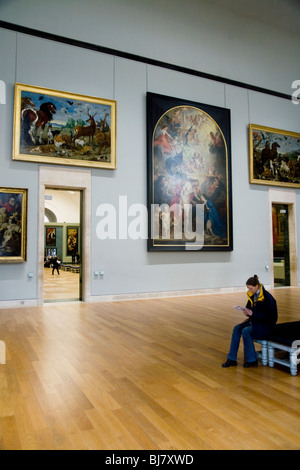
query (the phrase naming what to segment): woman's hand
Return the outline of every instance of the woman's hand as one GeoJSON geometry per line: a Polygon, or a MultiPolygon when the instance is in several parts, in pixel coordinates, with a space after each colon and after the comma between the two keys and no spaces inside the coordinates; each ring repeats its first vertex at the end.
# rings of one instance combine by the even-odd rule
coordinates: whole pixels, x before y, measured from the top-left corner
{"type": "Polygon", "coordinates": [[[244,313],[246,316],[251,317],[253,313],[252,310],[251,310],[247,308],[245,308],[244,313]]]}

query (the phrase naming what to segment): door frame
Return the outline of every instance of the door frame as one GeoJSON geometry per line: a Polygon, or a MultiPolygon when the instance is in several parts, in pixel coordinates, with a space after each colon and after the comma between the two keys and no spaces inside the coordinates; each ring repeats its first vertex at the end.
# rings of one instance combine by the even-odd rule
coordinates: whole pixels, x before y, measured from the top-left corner
{"type": "Polygon", "coordinates": [[[43,305],[44,301],[44,223],[45,201],[45,190],[49,187],[64,190],[80,190],[82,193],[82,214],[81,218],[82,230],[82,302],[89,302],[91,298],[91,202],[91,171],[87,170],[77,170],[70,168],[63,168],[39,166],[39,207],[38,230],[38,305],[43,305]]]}
{"type": "Polygon", "coordinates": [[[291,190],[277,189],[269,189],[269,213],[270,253],[270,284],[272,289],[274,289],[274,277],[273,254],[273,232],[272,209],[272,204],[283,204],[288,206],[289,234],[290,254],[289,252],[290,260],[290,286],[298,286],[298,262],[297,243],[296,202],[296,192],[291,190]]]}

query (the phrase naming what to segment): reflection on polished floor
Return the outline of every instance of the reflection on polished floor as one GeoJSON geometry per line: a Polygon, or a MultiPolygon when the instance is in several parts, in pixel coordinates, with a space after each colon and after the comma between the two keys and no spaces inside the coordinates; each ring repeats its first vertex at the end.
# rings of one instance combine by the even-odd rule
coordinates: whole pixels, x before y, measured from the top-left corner
{"type": "MultiPolygon", "coordinates": [[[[0,365],[0,450],[153,450],[157,451],[196,450],[300,450],[300,396],[299,377],[290,376],[288,368],[278,365],[273,368],[260,365],[249,370],[243,367],[243,346],[239,352],[237,367],[226,369],[220,367],[227,354],[233,326],[244,319],[232,306],[246,303],[246,292],[187,297],[104,303],[49,303],[40,307],[0,309],[0,339],[5,342],[7,350],[7,365],[0,365]]],[[[273,292],[278,304],[279,322],[299,320],[300,288],[280,288],[273,292]]]]}
{"type": "Polygon", "coordinates": [[[57,270],[52,276],[52,268],[44,268],[44,302],[67,301],[73,301],[80,300],[80,274],[75,272],[60,270],[60,275],[57,274],[57,270]]]}

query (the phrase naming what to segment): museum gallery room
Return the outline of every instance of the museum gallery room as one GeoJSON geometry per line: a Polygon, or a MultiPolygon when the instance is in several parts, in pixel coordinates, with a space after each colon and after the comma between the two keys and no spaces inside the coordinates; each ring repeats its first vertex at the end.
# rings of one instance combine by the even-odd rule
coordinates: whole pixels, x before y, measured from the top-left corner
{"type": "MultiPolygon", "coordinates": [[[[100,0],[0,0],[0,450],[101,450],[107,464],[123,464],[121,450],[134,457],[167,455],[171,464],[178,453],[189,464],[200,462],[197,450],[300,450],[300,391],[298,367],[300,360],[300,268],[299,264],[300,202],[300,72],[299,61],[300,25],[299,0],[100,0]]],[[[124,462],[137,466],[137,459],[124,462]]]]}

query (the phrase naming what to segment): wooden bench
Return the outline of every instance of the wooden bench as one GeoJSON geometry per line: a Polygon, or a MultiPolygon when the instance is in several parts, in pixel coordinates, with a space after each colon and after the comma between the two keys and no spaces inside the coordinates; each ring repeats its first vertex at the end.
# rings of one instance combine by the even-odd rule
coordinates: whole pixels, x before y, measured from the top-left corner
{"type": "Polygon", "coordinates": [[[80,266],[76,265],[66,265],[62,264],[61,266],[61,270],[70,272],[75,273],[80,273],[80,266]]]}
{"type": "Polygon", "coordinates": [[[278,324],[275,327],[271,335],[266,340],[255,340],[253,341],[261,345],[261,351],[257,351],[257,356],[262,360],[262,365],[272,367],[277,363],[289,367],[292,376],[297,376],[297,366],[300,361],[300,342],[300,321],[298,322],[290,322],[278,324]],[[282,351],[289,354],[282,358],[282,351]]]}
{"type": "Polygon", "coordinates": [[[275,327],[272,333],[267,339],[268,347],[268,365],[273,368],[276,362],[277,363],[290,368],[290,372],[292,376],[297,376],[297,366],[300,361],[300,357],[298,360],[298,356],[300,353],[300,321],[296,322],[290,322],[278,324],[275,327]],[[287,358],[277,356],[279,351],[283,351],[289,353],[287,358]]]}

